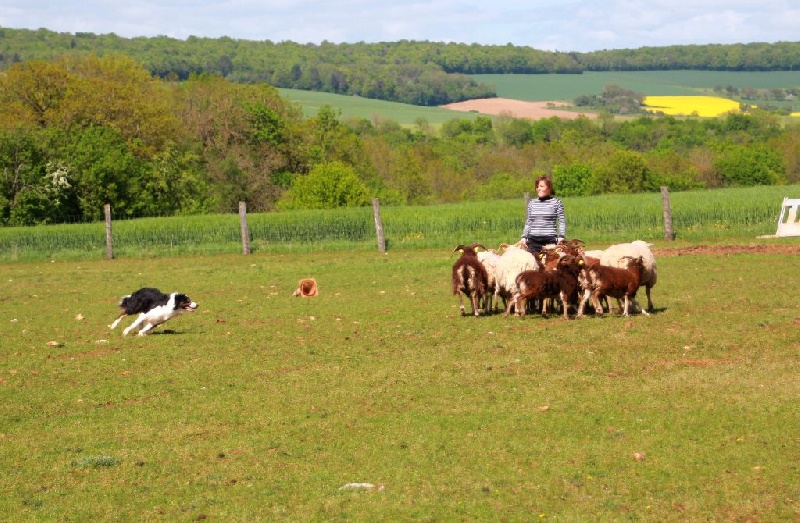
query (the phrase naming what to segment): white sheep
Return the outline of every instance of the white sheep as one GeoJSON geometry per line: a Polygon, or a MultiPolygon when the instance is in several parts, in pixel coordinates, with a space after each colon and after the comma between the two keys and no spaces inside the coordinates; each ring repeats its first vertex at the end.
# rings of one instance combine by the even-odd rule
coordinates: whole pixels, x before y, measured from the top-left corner
{"type": "Polygon", "coordinates": [[[501,255],[496,268],[496,287],[495,294],[503,300],[504,305],[505,315],[508,315],[514,302],[513,297],[520,292],[516,280],[517,276],[522,272],[528,270],[540,270],[541,266],[535,256],[528,251],[524,244],[518,242],[512,245],[502,244],[500,248],[505,248],[505,252],[501,255]]]}
{"type": "Polygon", "coordinates": [[[488,278],[488,291],[487,295],[488,303],[484,304],[484,309],[487,313],[494,312],[495,303],[494,296],[497,286],[497,269],[501,256],[494,249],[482,250],[476,249],[478,258],[486,270],[488,278]]]}
{"type": "Polygon", "coordinates": [[[601,257],[604,251],[602,250],[589,250],[584,252],[584,257],[589,258],[593,258],[599,260],[601,257]]]}
{"type": "Polygon", "coordinates": [[[648,305],[647,306],[647,311],[653,311],[653,303],[651,297],[651,289],[657,282],[657,264],[654,256],[651,250],[652,245],[642,240],[636,240],[632,242],[613,245],[602,251],[599,262],[603,265],[622,268],[627,268],[628,262],[628,258],[637,258],[641,255],[643,262],[643,270],[640,285],[645,287],[648,305]]]}

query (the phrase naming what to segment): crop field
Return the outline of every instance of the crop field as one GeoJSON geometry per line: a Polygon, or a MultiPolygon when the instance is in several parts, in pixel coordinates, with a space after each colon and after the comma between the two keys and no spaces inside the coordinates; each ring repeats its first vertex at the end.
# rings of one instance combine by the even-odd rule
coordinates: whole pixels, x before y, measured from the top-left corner
{"type": "MultiPolygon", "coordinates": [[[[427,248],[452,249],[456,244],[477,241],[493,246],[519,240],[525,215],[525,200],[521,197],[516,200],[480,201],[434,206],[382,206],[380,211],[388,251],[427,248]]],[[[800,186],[793,185],[682,192],[671,193],[672,226],[678,241],[724,243],[728,238],[755,237],[775,233],[783,197],[800,198],[800,186]]],[[[247,221],[252,251],[258,253],[353,249],[369,251],[377,248],[373,211],[371,206],[323,211],[301,211],[247,215],[247,221]]],[[[126,220],[112,222],[113,252],[116,257],[147,257],[182,254],[234,254],[242,251],[240,222],[237,214],[126,220]]],[[[664,238],[662,197],[660,193],[563,197],[568,219],[568,236],[584,240],[593,248],[631,239],[654,241],[664,238]]],[[[99,259],[106,255],[104,223],[47,226],[0,228],[0,262],[99,259]]]]}
{"type": "MultiPolygon", "coordinates": [[[[626,72],[592,72],[564,75],[551,74],[529,75],[472,75],[476,80],[496,86],[497,97],[533,102],[563,101],[572,102],[576,97],[586,95],[599,95],[606,85],[613,84],[650,96],[715,96],[714,88],[731,86],[741,89],[748,88],[786,88],[800,86],[800,71],[760,72],[682,71],[650,71],[626,72]]],[[[365,118],[371,120],[381,117],[391,119],[405,126],[412,126],[420,117],[435,126],[454,118],[473,118],[475,113],[461,112],[438,108],[419,107],[354,97],[304,91],[281,89],[282,95],[299,103],[307,115],[315,115],[323,104],[341,109],[343,118],[352,117],[365,118]]],[[[758,106],[758,100],[750,103],[758,106]]]]}
{"type": "Polygon", "coordinates": [[[375,122],[381,118],[395,121],[404,125],[414,125],[418,119],[423,119],[431,125],[438,125],[455,118],[475,118],[475,114],[463,113],[436,107],[423,107],[406,104],[348,96],[293,89],[279,89],[281,96],[298,103],[302,108],[303,112],[306,117],[316,116],[322,106],[327,105],[339,109],[343,119],[352,118],[366,119],[375,122]]]}
{"type": "Polygon", "coordinates": [[[659,272],[652,316],[563,318],[558,317],[461,317],[450,287],[451,249],[345,250],[220,254],[3,263],[0,285],[0,467],[0,511],[15,521],[417,521],[793,521],[800,517],[800,485],[797,399],[800,392],[800,318],[795,291],[800,287],[797,238],[778,244],[745,236],[729,239],[731,249],[691,250],[704,242],[686,242],[680,255],[662,241],[655,246],[659,272]],[[200,309],[173,319],[146,337],[120,334],[132,317],[112,332],[106,327],[116,316],[119,297],[145,285],[188,293],[200,309]],[[315,277],[321,293],[315,298],[292,298],[299,278],[315,277]]]}
{"type": "Polygon", "coordinates": [[[740,104],[732,100],[720,97],[704,96],[647,96],[644,100],[644,105],[652,112],[658,112],[674,116],[688,116],[711,117],[723,116],[728,113],[733,112],[740,112],[740,104]]]}
{"type": "Polygon", "coordinates": [[[682,96],[713,95],[713,87],[760,88],[784,88],[800,86],[800,71],[764,72],[677,71],[627,71],[623,72],[589,72],[578,75],[472,75],[476,80],[496,86],[498,96],[529,101],[571,100],[582,95],[599,94],[607,84],[615,84],[627,89],[650,96],[682,96]]]}

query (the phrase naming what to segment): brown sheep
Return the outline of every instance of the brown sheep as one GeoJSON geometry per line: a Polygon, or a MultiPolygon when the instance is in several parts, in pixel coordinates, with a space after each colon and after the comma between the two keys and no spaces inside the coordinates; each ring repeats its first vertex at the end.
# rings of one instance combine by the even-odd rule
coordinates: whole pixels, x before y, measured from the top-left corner
{"type": "Polygon", "coordinates": [[[640,283],[645,289],[648,305],[647,310],[652,312],[654,308],[651,296],[651,289],[657,282],[657,262],[651,249],[652,245],[642,240],[636,240],[629,243],[615,244],[605,249],[599,256],[601,264],[615,267],[626,268],[627,264],[626,257],[642,257],[644,270],[642,271],[642,275],[640,283]]]}
{"type": "Polygon", "coordinates": [[[473,316],[479,316],[480,312],[479,302],[484,304],[489,303],[489,288],[488,275],[486,269],[478,259],[476,251],[476,247],[486,248],[479,244],[475,244],[471,246],[458,245],[452,253],[459,252],[463,253],[452,267],[452,287],[454,295],[458,295],[461,314],[466,315],[465,307],[463,301],[463,294],[470,298],[473,316]]]}
{"type": "Polygon", "coordinates": [[[583,316],[584,307],[590,298],[597,314],[603,315],[601,299],[605,297],[620,299],[624,298],[623,316],[628,316],[629,304],[633,304],[634,308],[638,307],[645,315],[649,315],[647,311],[641,308],[635,298],[641,282],[644,265],[643,258],[640,256],[635,258],[627,257],[628,265],[626,269],[598,264],[586,267],[580,279],[581,286],[584,290],[584,295],[578,309],[578,317],[583,316]]]}
{"type": "Polygon", "coordinates": [[[517,276],[517,284],[519,291],[514,298],[516,302],[516,310],[520,316],[525,316],[525,300],[538,299],[542,304],[542,314],[547,315],[547,298],[560,299],[563,309],[564,318],[569,320],[568,307],[571,296],[578,290],[578,276],[582,269],[583,261],[580,257],[565,255],[558,260],[555,270],[537,271],[524,271],[517,276]]]}

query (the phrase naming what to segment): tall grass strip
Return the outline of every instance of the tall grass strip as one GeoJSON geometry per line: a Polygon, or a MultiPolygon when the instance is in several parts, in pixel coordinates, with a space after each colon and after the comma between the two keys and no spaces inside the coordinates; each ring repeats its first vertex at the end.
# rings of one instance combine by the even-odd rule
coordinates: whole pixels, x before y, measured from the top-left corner
{"type": "MultiPolygon", "coordinates": [[[[484,201],[421,207],[385,206],[381,210],[387,249],[432,248],[451,248],[460,243],[478,241],[490,246],[519,240],[525,217],[524,198],[513,200],[484,201]]],[[[710,190],[672,193],[671,198],[673,228],[678,238],[693,241],[773,234],[783,196],[800,197],[800,185],[710,190]]],[[[252,252],[307,252],[321,250],[374,249],[376,237],[371,207],[330,210],[248,214],[252,252]]],[[[242,249],[238,214],[116,220],[112,226],[114,252],[116,257],[147,257],[182,253],[205,254],[236,253],[242,249]]],[[[663,212],[660,193],[564,198],[568,224],[568,236],[594,244],[608,243],[635,239],[658,240],[663,238],[663,212]]],[[[0,228],[0,261],[97,258],[104,256],[105,234],[102,223],[0,228]]]]}

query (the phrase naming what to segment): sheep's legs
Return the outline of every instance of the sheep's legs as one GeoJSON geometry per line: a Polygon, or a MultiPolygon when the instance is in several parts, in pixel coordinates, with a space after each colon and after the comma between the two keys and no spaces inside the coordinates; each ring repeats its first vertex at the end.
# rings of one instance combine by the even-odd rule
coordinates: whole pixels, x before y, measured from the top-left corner
{"type": "Polygon", "coordinates": [[[519,315],[519,310],[518,301],[519,297],[515,294],[510,297],[507,302],[504,314],[507,317],[510,313],[512,306],[516,306],[515,314],[519,315]]]}
{"type": "Polygon", "coordinates": [[[626,294],[625,299],[625,308],[622,316],[629,316],[629,304],[633,306],[634,313],[638,308],[644,315],[648,316],[650,315],[637,301],[635,297],[631,297],[629,302],[629,298],[626,294]]]}
{"type": "MultiPolygon", "coordinates": [[[[479,298],[477,292],[471,292],[469,295],[469,299],[472,309],[472,315],[479,316],[480,314],[479,298]]],[[[464,295],[463,291],[458,293],[460,311],[462,316],[466,316],[466,309],[464,303],[464,295]]]]}
{"type": "Polygon", "coordinates": [[[592,303],[595,309],[595,314],[601,316],[604,314],[604,311],[601,300],[601,296],[599,294],[593,293],[591,297],[592,299],[592,303]]]}
{"type": "Polygon", "coordinates": [[[515,316],[525,317],[527,311],[528,299],[523,297],[520,293],[514,296],[515,310],[515,316]]]}
{"type": "Polygon", "coordinates": [[[643,315],[648,316],[650,315],[648,311],[643,308],[638,302],[635,297],[632,298],[632,302],[634,309],[634,311],[638,308],[641,312],[643,315]]]}
{"type": "Polygon", "coordinates": [[[562,303],[564,320],[565,319],[569,319],[568,308],[568,298],[565,293],[561,292],[560,298],[562,303]]]}
{"type": "Polygon", "coordinates": [[[583,296],[580,301],[578,308],[577,316],[581,318],[584,314],[584,309],[586,304],[590,298],[591,294],[591,290],[586,289],[583,296]]]}
{"type": "Polygon", "coordinates": [[[654,309],[653,303],[651,299],[651,287],[652,286],[648,285],[644,288],[646,289],[646,293],[648,304],[647,310],[649,311],[653,311],[654,309]]]}
{"type": "Polygon", "coordinates": [[[482,299],[484,305],[483,308],[487,315],[493,311],[493,292],[486,292],[482,299]]]}
{"type": "Polygon", "coordinates": [[[472,308],[472,312],[474,316],[479,316],[480,310],[480,308],[478,302],[479,301],[477,292],[473,291],[470,296],[471,300],[472,308]]]}

